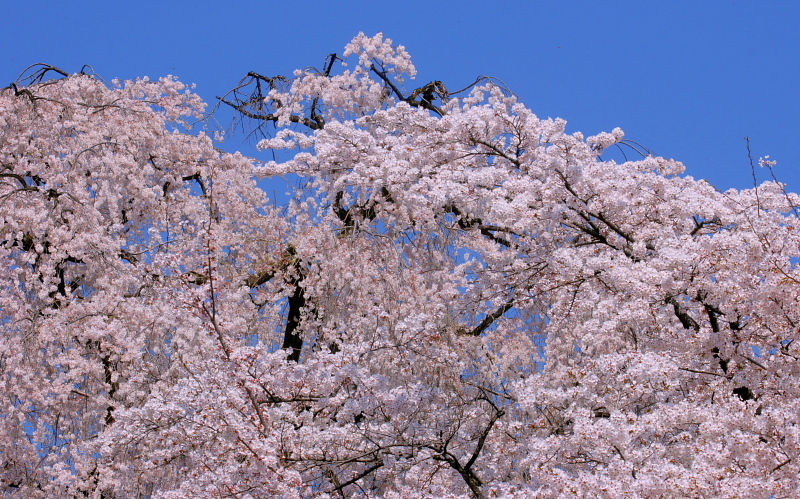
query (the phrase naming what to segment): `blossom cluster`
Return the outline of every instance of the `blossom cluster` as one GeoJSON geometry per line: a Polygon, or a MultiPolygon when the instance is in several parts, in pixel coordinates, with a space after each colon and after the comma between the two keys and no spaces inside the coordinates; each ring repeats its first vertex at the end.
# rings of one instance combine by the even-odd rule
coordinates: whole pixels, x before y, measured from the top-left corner
{"type": "Polygon", "coordinates": [[[279,130],[260,145],[279,159],[263,163],[218,150],[209,136],[186,129],[205,105],[175,78],[105,84],[85,74],[0,91],[0,346],[0,489],[6,497],[476,498],[647,497],[790,497],[800,486],[800,357],[795,340],[800,330],[800,235],[796,213],[800,198],[776,182],[725,192],[685,174],[679,161],[651,156],[618,164],[603,153],[626,139],[621,129],[585,136],[567,133],[565,120],[540,118],[499,85],[483,80],[466,95],[448,95],[441,82],[403,91],[416,72],[405,49],[384,38],[360,35],[343,52],[350,66],[340,72],[305,70],[261,96],[261,108],[279,130]],[[307,180],[287,207],[275,207],[257,186],[256,178],[292,174],[307,180]]]}

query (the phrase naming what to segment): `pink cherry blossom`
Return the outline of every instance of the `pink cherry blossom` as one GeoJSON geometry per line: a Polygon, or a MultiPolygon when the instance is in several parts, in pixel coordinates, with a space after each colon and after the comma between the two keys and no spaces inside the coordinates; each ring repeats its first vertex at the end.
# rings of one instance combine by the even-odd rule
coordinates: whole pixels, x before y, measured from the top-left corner
{"type": "Polygon", "coordinates": [[[203,101],[175,78],[106,83],[82,73],[0,90],[0,358],[0,489],[6,497],[47,498],[210,497],[269,498],[792,497],[800,487],[800,388],[796,337],[800,331],[798,197],[776,182],[727,193],[685,174],[680,161],[649,156],[619,164],[603,154],[626,140],[621,128],[587,137],[567,133],[565,120],[539,118],[504,87],[487,78],[454,95],[439,81],[408,90],[416,71],[406,50],[382,36],[360,35],[322,68],[299,70],[291,79],[250,74],[248,83],[262,85],[260,99],[249,99],[243,86],[222,101],[276,131],[259,145],[274,159],[264,163],[219,150],[210,136],[189,127],[205,110],[203,101]],[[256,185],[256,179],[295,174],[304,181],[289,206],[276,207],[256,185]]]}

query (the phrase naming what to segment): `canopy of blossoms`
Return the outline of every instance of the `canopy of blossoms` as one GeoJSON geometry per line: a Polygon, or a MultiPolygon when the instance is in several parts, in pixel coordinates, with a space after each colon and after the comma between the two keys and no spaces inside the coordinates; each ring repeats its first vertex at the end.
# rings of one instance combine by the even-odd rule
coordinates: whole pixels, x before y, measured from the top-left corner
{"type": "Polygon", "coordinates": [[[800,199],[777,182],[726,192],[686,175],[680,162],[651,156],[621,163],[605,159],[603,152],[625,142],[621,129],[590,136],[566,133],[564,120],[539,118],[501,86],[487,79],[453,94],[438,80],[407,92],[416,72],[405,49],[380,36],[360,35],[319,69],[298,70],[291,79],[253,74],[221,101],[273,131],[259,146],[278,160],[263,162],[219,150],[211,136],[188,129],[206,104],[175,78],[107,83],[79,73],[0,89],[0,489],[7,498],[332,498],[789,497],[800,488],[800,358],[795,340],[800,332],[800,239],[796,208],[800,199]],[[277,208],[257,185],[257,179],[289,175],[303,180],[290,205],[277,208]]]}

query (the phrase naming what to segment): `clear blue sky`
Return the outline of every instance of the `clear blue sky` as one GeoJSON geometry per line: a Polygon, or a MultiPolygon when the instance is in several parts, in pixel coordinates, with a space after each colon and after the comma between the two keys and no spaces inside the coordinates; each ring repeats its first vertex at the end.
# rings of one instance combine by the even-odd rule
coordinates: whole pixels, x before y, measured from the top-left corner
{"type": "MultiPolygon", "coordinates": [[[[88,63],[105,79],[175,74],[184,82],[197,84],[197,92],[209,101],[229,90],[250,70],[267,75],[288,74],[297,67],[321,66],[327,53],[339,52],[359,30],[371,35],[380,31],[408,48],[420,72],[417,82],[443,80],[450,89],[463,87],[481,74],[501,78],[538,116],[566,118],[570,129],[589,135],[621,126],[629,137],[661,155],[685,162],[691,175],[707,179],[721,189],[753,186],[744,137],[751,137],[754,157],[769,155],[779,162],[775,172],[794,192],[800,189],[800,0],[540,1],[290,1],[85,1],[3,1],[0,18],[4,49],[0,55],[0,87],[10,84],[30,63],[45,62],[75,73],[88,63]]],[[[247,146],[231,140],[225,146],[255,154],[247,146]]],[[[758,171],[760,180],[767,178],[767,171],[758,171]]]]}

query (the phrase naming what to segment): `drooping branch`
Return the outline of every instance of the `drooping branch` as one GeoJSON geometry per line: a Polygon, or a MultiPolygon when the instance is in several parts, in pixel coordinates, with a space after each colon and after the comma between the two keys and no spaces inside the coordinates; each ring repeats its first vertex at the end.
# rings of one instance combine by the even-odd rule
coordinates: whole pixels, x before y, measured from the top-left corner
{"type": "Polygon", "coordinates": [[[479,336],[489,328],[494,322],[500,318],[509,310],[514,307],[514,299],[512,298],[506,303],[490,314],[489,314],[482,320],[480,324],[470,331],[464,331],[463,334],[470,336],[479,336]]]}
{"type": "Polygon", "coordinates": [[[687,313],[673,295],[665,297],[665,303],[673,306],[674,313],[685,329],[694,329],[697,333],[700,329],[699,324],[687,313]]]}
{"type": "Polygon", "coordinates": [[[393,203],[394,199],[386,187],[382,187],[379,193],[380,195],[375,195],[370,199],[362,203],[355,204],[348,207],[343,206],[344,191],[337,192],[333,205],[333,212],[344,225],[342,231],[342,235],[350,234],[357,226],[359,221],[372,221],[377,217],[376,205],[382,201],[393,203]]]}
{"type": "Polygon", "coordinates": [[[288,356],[286,360],[298,362],[301,355],[303,343],[302,333],[298,330],[301,323],[301,315],[306,303],[304,287],[302,285],[303,277],[301,275],[290,279],[290,284],[294,286],[292,294],[288,299],[288,307],[287,320],[284,332],[284,337],[282,345],[282,349],[291,349],[291,353],[288,356]]]}
{"type": "MultiPolygon", "coordinates": [[[[111,361],[111,355],[108,353],[102,353],[101,357],[100,357],[104,372],[104,381],[109,388],[108,393],[109,400],[114,401],[114,398],[119,388],[119,382],[115,380],[114,374],[111,361]]],[[[115,421],[113,414],[116,408],[114,405],[109,405],[106,409],[105,423],[108,426],[112,425],[115,421]]],[[[100,349],[99,340],[97,342],[98,352],[100,349]]]]}
{"type": "MultiPolygon", "coordinates": [[[[268,97],[270,91],[277,89],[278,85],[287,81],[284,76],[267,77],[251,70],[235,89],[230,91],[224,96],[216,96],[220,102],[234,109],[245,117],[256,120],[276,123],[283,119],[293,123],[297,123],[305,126],[312,130],[319,130],[325,127],[325,120],[319,112],[319,98],[313,98],[308,111],[308,116],[293,114],[286,116],[268,110],[271,106],[276,110],[285,106],[281,101],[268,97]],[[255,84],[255,88],[250,94],[243,98],[238,98],[239,91],[251,84],[255,84]],[[231,94],[235,97],[232,101],[226,97],[231,94]],[[266,91],[262,86],[266,84],[270,89],[266,91]]],[[[330,77],[333,65],[339,58],[335,53],[329,55],[322,73],[325,77],[330,77]]]]}
{"type": "Polygon", "coordinates": [[[373,63],[370,68],[382,81],[387,88],[394,94],[397,99],[407,103],[413,107],[421,107],[431,111],[440,116],[444,116],[445,112],[439,107],[433,104],[434,99],[444,99],[449,95],[445,86],[441,81],[433,81],[422,87],[415,89],[410,96],[405,96],[399,88],[393,82],[384,69],[373,63]]]}
{"type": "Polygon", "coordinates": [[[427,446],[437,453],[432,459],[446,462],[451,467],[460,475],[476,499],[482,499],[485,497],[481,490],[483,483],[475,472],[473,468],[484,447],[486,439],[493,428],[498,419],[506,413],[487,398],[481,396],[481,400],[487,401],[492,406],[492,414],[486,425],[481,432],[477,439],[476,445],[467,463],[462,465],[458,458],[447,449],[450,439],[447,439],[443,444],[439,445],[427,446]]]}
{"type": "Polygon", "coordinates": [[[452,214],[456,216],[458,227],[463,230],[470,230],[476,227],[483,236],[492,241],[508,248],[512,246],[511,241],[495,234],[497,232],[505,232],[512,235],[517,235],[512,231],[499,226],[484,224],[481,218],[465,216],[457,206],[451,204],[443,207],[443,212],[452,214]]]}
{"type": "Polygon", "coordinates": [[[344,488],[355,483],[369,475],[380,468],[384,466],[384,462],[379,459],[376,463],[359,473],[354,477],[344,482],[341,482],[336,485],[335,486],[334,490],[341,492],[344,488]]]}
{"type": "MultiPolygon", "coordinates": [[[[318,125],[319,129],[323,128],[325,124],[325,119],[318,113],[319,98],[314,98],[312,102],[309,114],[312,121],[318,125]]],[[[328,55],[323,72],[323,76],[330,78],[331,73],[334,63],[340,59],[335,52],[328,55]]]]}
{"type": "Polygon", "coordinates": [[[486,439],[497,421],[497,420],[505,415],[505,411],[501,410],[490,400],[484,397],[483,399],[490,404],[493,410],[492,415],[488,423],[479,437],[472,455],[464,468],[470,471],[483,449],[486,439]]]}
{"type": "MultiPolygon", "coordinates": [[[[223,103],[233,108],[248,118],[265,121],[273,122],[277,122],[282,118],[274,113],[262,114],[256,114],[246,109],[246,103],[238,104],[232,102],[222,97],[216,97],[223,103]]],[[[313,130],[318,130],[323,128],[324,124],[317,122],[310,118],[296,115],[291,115],[284,118],[293,123],[298,123],[304,125],[313,130]]]]}
{"type": "MultiPolygon", "coordinates": [[[[57,67],[43,63],[35,63],[24,69],[15,82],[21,82],[25,80],[30,80],[30,85],[41,83],[45,75],[50,72],[54,72],[63,77],[70,77],[69,73],[57,67]],[[25,74],[33,68],[37,68],[31,75],[24,77],[25,74]]],[[[85,74],[82,70],[81,74],[85,74]]]]}
{"type": "Polygon", "coordinates": [[[263,271],[249,276],[245,281],[248,288],[253,288],[261,285],[269,281],[275,276],[275,272],[271,267],[263,271]]]}

